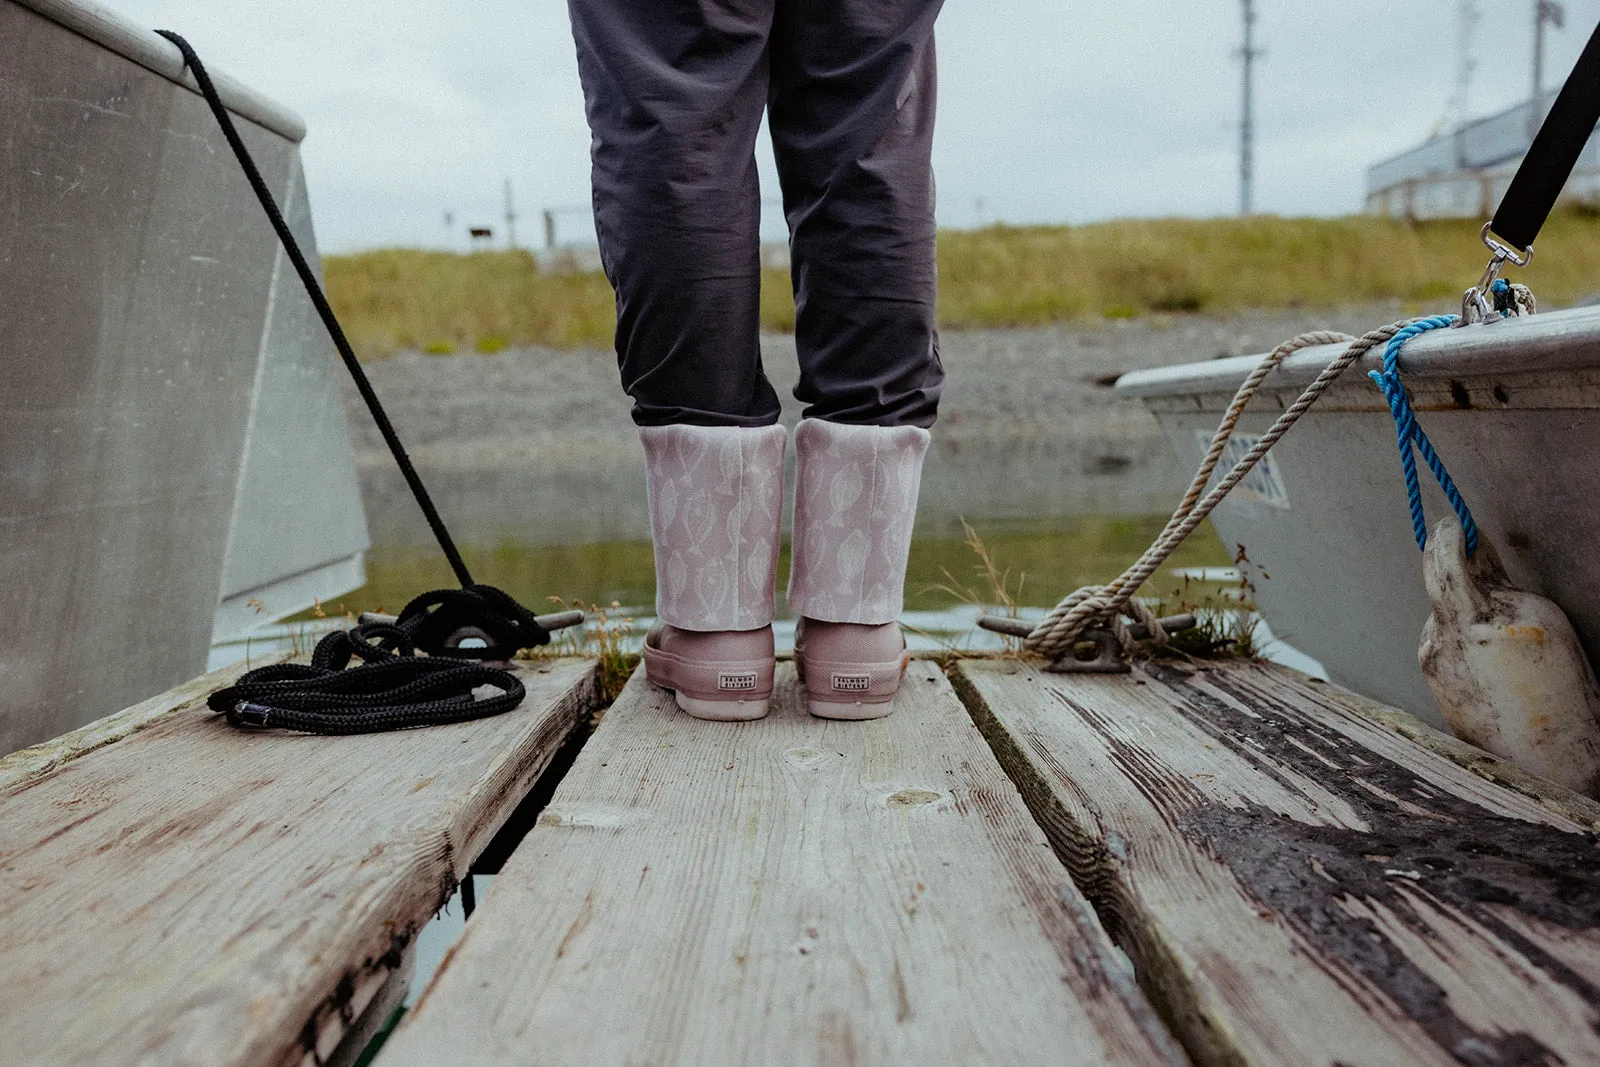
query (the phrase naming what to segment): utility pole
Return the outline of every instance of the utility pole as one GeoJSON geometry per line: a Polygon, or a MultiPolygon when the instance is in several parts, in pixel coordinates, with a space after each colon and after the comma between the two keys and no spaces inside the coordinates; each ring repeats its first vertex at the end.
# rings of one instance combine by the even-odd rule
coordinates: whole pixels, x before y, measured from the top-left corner
{"type": "Polygon", "coordinates": [[[1471,84],[1477,68],[1477,63],[1473,54],[1479,10],[1478,0],[1460,0],[1458,16],[1458,60],[1455,90],[1448,105],[1446,117],[1439,132],[1449,132],[1464,126],[1471,114],[1470,97],[1471,84]]]}
{"type": "Polygon", "coordinates": [[[1544,26],[1548,23],[1559,29],[1564,27],[1565,9],[1555,0],[1534,0],[1533,74],[1531,120],[1529,132],[1530,138],[1537,133],[1544,119],[1542,98],[1544,47],[1544,26]]]}
{"type": "Polygon", "coordinates": [[[1242,114],[1240,126],[1240,214],[1246,216],[1252,213],[1253,190],[1253,146],[1254,128],[1253,105],[1253,63],[1262,53],[1254,47],[1254,29],[1256,18],[1254,0],[1243,0],[1244,43],[1240,53],[1242,60],[1242,114]]]}
{"type": "Polygon", "coordinates": [[[505,218],[508,236],[508,248],[513,249],[518,248],[516,235],[515,222],[517,217],[514,209],[511,179],[507,178],[504,183],[505,205],[505,218]]]}

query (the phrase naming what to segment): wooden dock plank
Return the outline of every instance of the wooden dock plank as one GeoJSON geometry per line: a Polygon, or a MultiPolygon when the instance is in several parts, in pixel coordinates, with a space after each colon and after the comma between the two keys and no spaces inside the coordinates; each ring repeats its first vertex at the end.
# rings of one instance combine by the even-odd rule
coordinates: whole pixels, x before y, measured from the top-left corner
{"type": "Polygon", "coordinates": [[[47,772],[95,749],[122,739],[169,715],[203,699],[210,693],[231,684],[247,670],[291,658],[287,653],[234,664],[198,677],[130,707],[39,744],[18,750],[0,758],[0,792],[47,772]]]}
{"type": "Polygon", "coordinates": [[[1411,741],[1428,749],[1488,780],[1532,799],[1548,810],[1587,829],[1600,831],[1600,802],[1526,771],[1512,763],[1426,724],[1414,716],[1327,682],[1304,678],[1306,684],[1313,685],[1324,698],[1356,714],[1383,725],[1411,741]]]}
{"type": "Polygon", "coordinates": [[[592,703],[592,663],[572,660],[518,665],[529,691],[525,703],[510,713],[473,722],[396,733],[335,737],[235,730],[207,710],[193,685],[172,691],[173,711],[145,707],[139,731],[19,781],[0,793],[0,1050],[15,1063],[146,1062],[211,1064],[321,1061],[403,961],[409,940],[438,907],[592,703]]]}
{"type": "Polygon", "coordinates": [[[637,674],[588,743],[535,827],[505,866],[449,959],[383,1053],[383,1064],[644,1063],[1182,1062],[1181,1052],[1161,1026],[935,663],[913,662],[894,715],[871,723],[829,723],[806,716],[792,666],[782,665],[772,715],[754,724],[697,723],[637,674]]]}
{"type": "Polygon", "coordinates": [[[1281,669],[1240,663],[1201,671],[1154,666],[1127,676],[1050,675],[1014,662],[963,663],[952,673],[958,688],[1062,856],[1138,969],[1140,980],[1198,1061],[1241,1063],[1600,1063],[1600,858],[1594,834],[1531,798],[1506,790],[1347,707],[1281,669]]]}

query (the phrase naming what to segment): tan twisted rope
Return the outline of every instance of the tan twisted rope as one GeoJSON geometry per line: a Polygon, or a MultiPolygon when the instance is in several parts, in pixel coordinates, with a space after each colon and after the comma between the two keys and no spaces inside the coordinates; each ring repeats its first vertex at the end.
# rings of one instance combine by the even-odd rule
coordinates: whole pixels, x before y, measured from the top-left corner
{"type": "Polygon", "coordinates": [[[1111,629],[1126,650],[1133,641],[1121,617],[1125,613],[1147,626],[1157,643],[1164,643],[1166,635],[1149,610],[1132,597],[1141,586],[1351,364],[1373,348],[1384,343],[1413,320],[1407,319],[1370,331],[1358,339],[1330,331],[1305,332],[1279,346],[1262,360],[1237,390],[1184,497],[1160,535],[1132,566],[1106,586],[1084,586],[1065,596],[1024,640],[1024,649],[1054,658],[1071,649],[1084,630],[1094,623],[1111,629]],[[1346,349],[1330,362],[1216,486],[1206,493],[1206,487],[1244,410],[1266,376],[1290,354],[1302,348],[1348,341],[1346,349]]]}

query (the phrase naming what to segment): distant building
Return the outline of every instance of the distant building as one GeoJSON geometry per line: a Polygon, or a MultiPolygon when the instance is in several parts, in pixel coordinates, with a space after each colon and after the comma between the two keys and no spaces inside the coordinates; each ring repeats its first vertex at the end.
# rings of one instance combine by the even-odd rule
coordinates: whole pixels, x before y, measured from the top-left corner
{"type": "MultiPolygon", "coordinates": [[[[1530,144],[1535,124],[1532,101],[1466,124],[1451,133],[1435,137],[1413,149],[1368,167],[1366,209],[1370,214],[1409,219],[1473,217],[1489,219],[1530,144]]],[[[1570,178],[1564,196],[1600,205],[1600,139],[1591,138],[1570,178]]],[[[1546,94],[1540,114],[1546,113],[1556,93],[1546,94]]]]}

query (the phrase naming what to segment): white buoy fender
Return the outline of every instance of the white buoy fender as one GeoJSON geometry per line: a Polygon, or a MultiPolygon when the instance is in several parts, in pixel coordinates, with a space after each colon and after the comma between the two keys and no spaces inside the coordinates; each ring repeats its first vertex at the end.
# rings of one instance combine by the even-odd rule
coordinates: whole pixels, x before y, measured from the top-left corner
{"type": "Polygon", "coordinates": [[[1433,614],[1424,626],[1419,651],[1420,664],[1446,721],[1456,736],[1545,778],[1591,796],[1600,796],[1600,685],[1565,613],[1547,598],[1511,586],[1489,542],[1481,540],[1473,558],[1466,558],[1464,533],[1454,516],[1435,525],[1424,552],[1424,576],[1433,614]]]}

